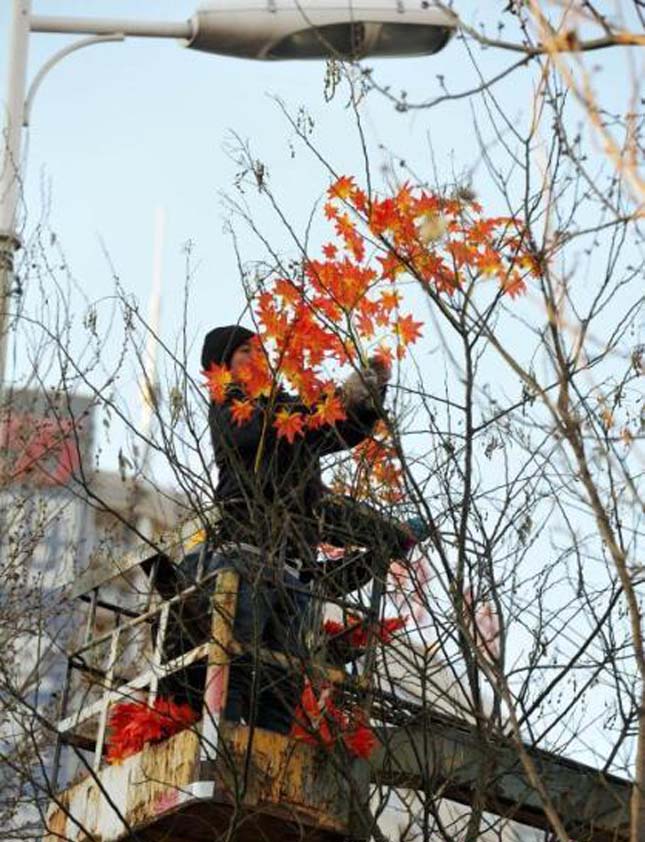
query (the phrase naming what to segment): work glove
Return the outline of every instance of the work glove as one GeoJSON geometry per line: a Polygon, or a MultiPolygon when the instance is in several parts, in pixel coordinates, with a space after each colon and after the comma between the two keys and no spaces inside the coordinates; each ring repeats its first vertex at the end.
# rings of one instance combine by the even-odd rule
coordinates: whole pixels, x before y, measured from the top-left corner
{"type": "Polygon", "coordinates": [[[356,408],[370,405],[381,396],[391,376],[391,368],[381,359],[372,356],[365,367],[351,373],[344,382],[342,390],[345,405],[349,408],[356,408]]]}
{"type": "Polygon", "coordinates": [[[391,378],[392,369],[388,362],[381,357],[372,357],[368,362],[368,370],[376,375],[377,384],[380,389],[384,388],[389,382],[391,378]]]}

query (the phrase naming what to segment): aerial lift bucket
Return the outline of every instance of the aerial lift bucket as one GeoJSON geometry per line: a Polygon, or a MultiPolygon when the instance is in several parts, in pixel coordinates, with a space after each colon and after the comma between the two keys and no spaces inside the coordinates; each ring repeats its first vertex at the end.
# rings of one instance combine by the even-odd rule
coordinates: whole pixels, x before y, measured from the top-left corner
{"type": "MultiPolygon", "coordinates": [[[[57,840],[116,842],[124,839],[209,840],[227,836],[238,840],[279,839],[335,840],[366,837],[369,779],[366,762],[256,727],[228,722],[224,717],[231,656],[242,651],[232,635],[239,574],[226,569],[179,593],[172,584],[176,562],[185,554],[185,534],[163,542],[160,552],[136,552],[118,563],[91,569],[78,582],[74,595],[88,607],[85,641],[69,655],[68,678],[62,698],[54,772],[54,789],[64,770],[63,753],[75,758],[76,778],[54,793],[47,816],[46,842],[57,840]],[[134,698],[152,704],[165,680],[198,662],[206,667],[200,718],[195,724],[114,764],[106,761],[109,717],[114,705],[134,698]],[[175,611],[184,609],[200,588],[211,595],[210,632],[193,648],[170,660],[166,656],[165,639],[175,611]],[[150,638],[151,626],[155,643],[144,668],[122,676],[129,639],[139,632],[150,638]],[[136,574],[152,588],[143,608],[128,609],[114,592],[115,582],[131,579],[136,574]],[[109,631],[96,630],[98,617],[113,617],[109,631]],[[90,689],[79,691],[72,678],[79,673],[90,689]]],[[[351,675],[343,668],[313,657],[309,668],[326,682],[365,698],[370,676],[358,672],[356,663],[351,675]]],[[[257,657],[293,669],[286,655],[262,650],[257,657]]],[[[377,587],[368,610],[373,612],[383,590],[377,587]]]]}

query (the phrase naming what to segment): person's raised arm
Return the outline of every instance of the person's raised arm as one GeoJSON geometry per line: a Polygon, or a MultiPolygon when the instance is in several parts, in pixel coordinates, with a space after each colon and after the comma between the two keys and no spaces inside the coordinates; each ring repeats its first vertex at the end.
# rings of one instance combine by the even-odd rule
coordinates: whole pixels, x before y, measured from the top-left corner
{"type": "Polygon", "coordinates": [[[354,447],[372,434],[376,422],[383,417],[383,404],[390,375],[390,367],[373,358],[365,368],[352,372],[339,392],[346,414],[346,418],[335,423],[307,433],[307,440],[309,445],[318,449],[321,455],[327,455],[354,447]]]}

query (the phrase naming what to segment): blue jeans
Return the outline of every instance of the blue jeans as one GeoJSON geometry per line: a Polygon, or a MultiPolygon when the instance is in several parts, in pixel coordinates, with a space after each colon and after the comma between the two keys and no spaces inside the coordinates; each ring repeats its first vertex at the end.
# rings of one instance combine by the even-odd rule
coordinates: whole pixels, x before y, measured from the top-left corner
{"type": "MultiPolygon", "coordinates": [[[[228,568],[240,573],[238,596],[234,624],[234,638],[240,643],[251,648],[250,652],[231,658],[227,700],[224,717],[233,722],[245,721],[265,729],[284,734],[290,731],[295,709],[302,693],[304,664],[307,653],[305,635],[311,624],[311,597],[297,578],[286,572],[278,577],[258,566],[259,559],[247,559],[240,553],[229,557],[213,551],[204,561],[204,575],[228,568]],[[294,660],[289,669],[259,660],[258,651],[261,647],[288,655],[294,660]]],[[[197,573],[197,554],[187,557],[181,566],[181,577],[194,581],[197,573]]]]}

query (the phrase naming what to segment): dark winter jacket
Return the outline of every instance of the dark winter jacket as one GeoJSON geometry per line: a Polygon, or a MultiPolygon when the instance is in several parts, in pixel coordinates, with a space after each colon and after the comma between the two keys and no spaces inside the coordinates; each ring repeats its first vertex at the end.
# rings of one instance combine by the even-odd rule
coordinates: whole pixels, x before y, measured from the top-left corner
{"type": "Polygon", "coordinates": [[[261,400],[250,419],[239,426],[231,416],[231,401],[245,397],[240,390],[234,387],[229,389],[225,404],[210,404],[209,421],[218,473],[216,496],[223,510],[221,537],[227,540],[248,542],[276,555],[281,549],[286,556],[312,563],[314,549],[319,541],[318,506],[324,490],[321,478],[320,457],[354,447],[370,435],[379,416],[377,408],[366,406],[347,414],[347,419],[315,430],[307,430],[290,444],[285,437],[279,438],[273,424],[276,413],[281,409],[307,414],[309,410],[290,395],[282,390],[274,401],[272,410],[266,400],[261,400]]]}

